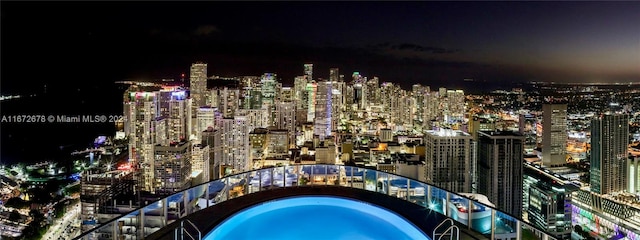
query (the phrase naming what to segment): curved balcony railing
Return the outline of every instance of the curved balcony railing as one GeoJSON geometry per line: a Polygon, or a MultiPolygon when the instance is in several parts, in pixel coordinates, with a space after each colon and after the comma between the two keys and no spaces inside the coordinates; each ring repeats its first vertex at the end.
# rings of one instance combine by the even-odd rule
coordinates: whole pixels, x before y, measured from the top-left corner
{"type": "Polygon", "coordinates": [[[333,185],[382,193],[412,202],[432,211],[442,214],[467,227],[467,229],[481,234],[490,239],[555,239],[553,236],[517,218],[474,200],[410,178],[375,170],[350,166],[334,165],[290,165],[256,170],[232,175],[195,186],[154,202],[104,223],[82,234],[78,239],[88,240],[101,239],[143,239],[162,228],[190,214],[228,200],[261,191],[277,188],[320,185],[333,185]]]}

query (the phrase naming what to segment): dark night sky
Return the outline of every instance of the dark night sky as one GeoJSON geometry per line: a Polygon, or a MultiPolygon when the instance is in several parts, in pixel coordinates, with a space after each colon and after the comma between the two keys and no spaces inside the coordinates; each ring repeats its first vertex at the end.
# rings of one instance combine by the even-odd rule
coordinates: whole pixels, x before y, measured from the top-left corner
{"type": "Polygon", "coordinates": [[[209,63],[209,73],[226,76],[259,75],[264,72],[277,72],[285,83],[290,83],[295,76],[302,75],[302,64],[309,61],[316,65],[315,75],[327,78],[329,67],[339,67],[346,76],[356,70],[367,76],[379,76],[382,80],[407,84],[420,83],[437,87],[441,85],[450,86],[469,78],[497,84],[518,81],[611,82],[640,80],[640,2],[494,2],[480,3],[458,2],[305,2],[301,3],[281,2],[139,2],[135,3],[117,2],[3,2],[1,7],[2,94],[22,92],[47,83],[50,88],[63,88],[71,83],[84,84],[106,83],[126,79],[177,77],[182,72],[188,73],[190,63],[201,60],[209,63]]]}

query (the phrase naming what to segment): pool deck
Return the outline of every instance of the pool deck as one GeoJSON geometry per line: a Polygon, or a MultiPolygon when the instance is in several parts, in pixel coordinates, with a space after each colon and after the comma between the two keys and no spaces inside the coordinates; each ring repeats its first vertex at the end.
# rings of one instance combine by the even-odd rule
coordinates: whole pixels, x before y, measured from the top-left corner
{"type": "MultiPolygon", "coordinates": [[[[385,208],[394,212],[405,218],[411,222],[433,239],[432,233],[436,225],[448,218],[439,213],[433,212],[418,205],[410,202],[380,193],[373,192],[365,190],[335,186],[304,186],[272,189],[246,195],[222,202],[210,207],[194,213],[185,217],[195,224],[202,233],[203,237],[223,221],[234,214],[242,210],[255,205],[272,200],[283,198],[301,196],[322,196],[343,197],[373,204],[385,208]]],[[[145,238],[155,240],[173,240],[175,230],[181,222],[177,221],[145,238]]],[[[489,239],[483,235],[467,229],[464,225],[457,224],[460,229],[460,239],[466,240],[489,239]]],[[[284,221],[280,224],[274,225],[274,227],[281,227],[285,230],[295,224],[294,219],[289,222],[284,221]]],[[[191,234],[197,233],[193,229],[187,228],[191,234]]]]}

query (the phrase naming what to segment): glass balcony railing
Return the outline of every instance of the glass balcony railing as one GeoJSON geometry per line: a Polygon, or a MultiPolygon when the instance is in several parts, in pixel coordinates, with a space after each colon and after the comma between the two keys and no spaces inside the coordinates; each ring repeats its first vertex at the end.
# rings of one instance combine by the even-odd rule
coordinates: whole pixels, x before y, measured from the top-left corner
{"type": "Polygon", "coordinates": [[[225,201],[261,191],[277,188],[322,185],[332,185],[367,190],[393,196],[413,203],[446,216],[463,225],[469,230],[483,235],[489,239],[555,239],[552,235],[524,222],[520,219],[468,198],[410,178],[375,170],[349,166],[331,165],[291,165],[250,171],[229,176],[192,187],[160,200],[104,223],[82,234],[78,239],[88,240],[101,239],[143,239],[162,228],[190,214],[225,201]]]}

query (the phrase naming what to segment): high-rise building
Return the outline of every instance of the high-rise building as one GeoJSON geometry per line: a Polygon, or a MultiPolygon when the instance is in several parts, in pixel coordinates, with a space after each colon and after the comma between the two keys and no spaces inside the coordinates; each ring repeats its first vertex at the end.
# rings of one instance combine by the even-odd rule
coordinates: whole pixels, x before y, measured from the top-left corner
{"type": "Polygon", "coordinates": [[[211,95],[212,99],[217,99],[212,106],[218,106],[218,110],[222,113],[224,117],[230,118],[235,115],[235,111],[239,108],[240,104],[240,89],[236,86],[222,86],[224,87],[219,87],[211,89],[211,95]]]}
{"type": "Polygon", "coordinates": [[[629,180],[629,188],[628,192],[631,193],[635,194],[640,193],[640,156],[629,156],[628,160],[627,171],[629,173],[625,176],[628,176],[629,180]]]}
{"type": "Polygon", "coordinates": [[[313,75],[313,64],[309,63],[305,64],[304,65],[304,73],[306,77],[307,82],[314,80],[313,75]]]}
{"type": "Polygon", "coordinates": [[[194,184],[204,183],[210,181],[210,149],[208,145],[194,144],[192,151],[192,157],[191,170],[192,176],[197,176],[199,180],[198,182],[194,182],[194,184]]]}
{"type": "Polygon", "coordinates": [[[465,105],[465,96],[463,90],[447,90],[447,103],[449,114],[446,118],[447,120],[456,121],[461,121],[464,116],[466,112],[465,105]]]}
{"type": "Polygon", "coordinates": [[[366,96],[367,96],[366,100],[367,104],[370,104],[375,105],[380,103],[380,97],[379,78],[374,76],[373,78],[369,79],[366,83],[366,89],[367,91],[366,96]]]}
{"type": "Polygon", "coordinates": [[[242,103],[240,108],[247,109],[258,109],[262,108],[262,98],[261,93],[262,87],[260,82],[261,78],[254,76],[241,76],[240,79],[240,98],[242,103]]]}
{"type": "Polygon", "coordinates": [[[441,113],[439,109],[440,102],[439,99],[439,93],[434,91],[435,92],[430,92],[425,95],[423,107],[424,107],[423,124],[423,129],[428,130],[432,130],[433,126],[432,122],[436,121],[441,113]]]}
{"type": "Polygon", "coordinates": [[[512,215],[520,218],[522,217],[523,201],[523,143],[524,137],[512,132],[478,131],[477,180],[477,193],[487,196],[490,202],[495,203],[498,208],[512,215]]]}
{"type": "Polygon", "coordinates": [[[125,213],[134,209],[130,207],[127,201],[127,207],[120,208],[113,205],[120,196],[130,196],[134,195],[137,189],[134,187],[136,182],[135,173],[128,170],[114,170],[106,172],[85,172],[82,176],[80,185],[81,187],[81,206],[80,219],[82,222],[82,230],[85,231],[116,217],[120,216],[125,213]]]}
{"type": "Polygon", "coordinates": [[[536,132],[537,128],[537,120],[535,115],[529,114],[519,114],[519,133],[525,137],[524,148],[525,152],[532,152],[536,148],[537,140],[537,136],[536,132]]]}
{"type": "Polygon", "coordinates": [[[417,124],[418,130],[421,130],[423,126],[424,120],[424,114],[425,110],[424,105],[425,95],[430,92],[430,87],[428,86],[423,86],[419,84],[416,84],[412,86],[412,93],[411,91],[412,96],[415,100],[415,114],[412,116],[417,124]]]}
{"type": "Polygon", "coordinates": [[[216,108],[205,106],[203,107],[198,108],[197,117],[196,129],[194,130],[198,133],[196,137],[196,142],[200,142],[202,139],[202,135],[201,133],[206,130],[210,127],[212,128],[215,127],[215,119],[217,112],[219,115],[219,113],[216,108]]]}
{"type": "Polygon", "coordinates": [[[274,124],[277,129],[283,129],[287,130],[289,136],[288,141],[289,147],[291,144],[295,144],[296,128],[296,110],[294,102],[276,102],[275,115],[276,115],[274,124]]]}
{"type": "Polygon", "coordinates": [[[322,81],[317,84],[317,89],[315,109],[314,130],[314,134],[319,136],[322,141],[326,137],[331,135],[332,128],[332,114],[333,110],[332,103],[332,95],[333,89],[332,85],[330,81],[322,81]]]}
{"type": "Polygon", "coordinates": [[[209,177],[211,180],[220,178],[221,151],[221,136],[221,131],[215,129],[215,128],[211,127],[201,133],[201,145],[209,147],[209,177]]]}
{"type": "Polygon", "coordinates": [[[293,102],[294,100],[294,92],[293,88],[289,87],[281,87],[280,89],[279,87],[278,101],[289,102],[293,102]]]}
{"type": "Polygon", "coordinates": [[[600,194],[606,194],[628,190],[628,181],[626,168],[627,166],[629,135],[629,119],[628,115],[622,114],[607,114],[596,117],[591,122],[591,155],[590,164],[591,162],[590,177],[591,191],[600,194]]]}
{"type": "Polygon", "coordinates": [[[206,101],[207,81],[207,63],[195,63],[191,65],[190,74],[190,95],[194,100],[194,111],[195,113],[195,108],[206,105],[206,101]]]}
{"type": "Polygon", "coordinates": [[[296,109],[299,110],[306,110],[308,106],[308,95],[306,91],[307,82],[305,77],[303,76],[296,76],[294,80],[294,94],[296,101],[296,109]]]}
{"type": "Polygon", "coordinates": [[[153,147],[156,143],[155,125],[155,121],[157,117],[157,104],[158,102],[155,90],[158,89],[143,88],[136,86],[131,86],[125,93],[124,111],[125,133],[129,140],[129,161],[135,166],[142,164],[149,160],[153,159],[153,147]]]}
{"type": "Polygon", "coordinates": [[[273,106],[276,98],[276,93],[277,91],[276,86],[277,82],[276,78],[276,74],[270,73],[264,73],[261,78],[261,87],[262,105],[264,106],[266,105],[273,106]]]}
{"type": "Polygon", "coordinates": [[[253,131],[253,129],[258,128],[266,128],[273,125],[270,118],[271,112],[269,109],[240,109],[236,111],[235,116],[241,116],[246,122],[247,127],[249,132],[253,131]]]}
{"type": "Polygon", "coordinates": [[[472,137],[468,134],[461,131],[446,129],[442,129],[437,131],[429,130],[425,132],[425,146],[426,154],[425,158],[426,176],[425,175],[426,182],[431,183],[438,187],[446,189],[455,192],[471,192],[472,178],[472,172],[471,159],[473,150],[472,137]]]}
{"type": "Polygon", "coordinates": [[[145,172],[144,183],[147,190],[153,193],[164,195],[168,195],[190,187],[191,183],[191,143],[187,141],[176,143],[174,143],[168,146],[162,146],[158,145],[154,147],[154,161],[150,164],[152,171],[145,172]]]}
{"type": "Polygon", "coordinates": [[[315,118],[315,112],[316,104],[317,98],[316,100],[317,88],[317,83],[314,81],[309,81],[306,87],[306,91],[308,96],[307,101],[308,99],[307,105],[308,103],[307,112],[307,121],[310,122],[314,122],[315,118]]]}
{"type": "Polygon", "coordinates": [[[288,140],[289,138],[287,130],[281,129],[275,129],[273,130],[269,130],[266,136],[266,157],[277,158],[281,158],[287,155],[289,150],[288,140]]]}
{"type": "Polygon", "coordinates": [[[543,229],[552,234],[558,239],[571,239],[572,225],[572,206],[571,204],[572,196],[571,192],[577,188],[570,184],[568,180],[558,176],[544,168],[534,164],[525,163],[523,171],[524,175],[523,194],[523,209],[526,213],[526,219],[536,227],[543,229]]]}
{"type": "Polygon", "coordinates": [[[362,110],[366,108],[367,104],[367,79],[358,72],[354,72],[352,75],[353,97],[353,104],[355,104],[357,108],[358,109],[362,110]]]}
{"type": "Polygon", "coordinates": [[[471,117],[469,121],[468,132],[473,136],[474,140],[478,140],[478,131],[495,131],[496,129],[496,120],[493,118],[475,115],[471,117]]]}
{"type": "Polygon", "coordinates": [[[543,120],[542,127],[543,131],[542,136],[542,149],[543,155],[542,160],[544,165],[548,167],[561,166],[566,164],[566,154],[567,132],[567,125],[566,121],[567,117],[567,104],[543,104],[543,120]]]}
{"type": "Polygon", "coordinates": [[[171,94],[168,105],[167,120],[167,134],[169,142],[179,142],[183,140],[188,140],[191,134],[191,130],[189,130],[189,121],[192,118],[191,113],[191,105],[192,101],[188,101],[185,91],[172,91],[171,94]]]}
{"type": "Polygon", "coordinates": [[[218,131],[220,135],[220,148],[214,148],[214,151],[218,151],[220,155],[220,166],[228,166],[236,172],[243,172],[251,169],[251,162],[249,156],[249,128],[245,116],[237,116],[233,118],[226,118],[218,119],[216,125],[219,126],[218,131]]]}

